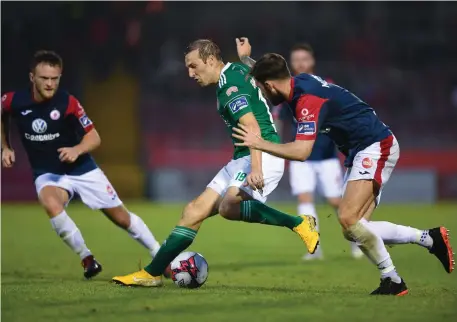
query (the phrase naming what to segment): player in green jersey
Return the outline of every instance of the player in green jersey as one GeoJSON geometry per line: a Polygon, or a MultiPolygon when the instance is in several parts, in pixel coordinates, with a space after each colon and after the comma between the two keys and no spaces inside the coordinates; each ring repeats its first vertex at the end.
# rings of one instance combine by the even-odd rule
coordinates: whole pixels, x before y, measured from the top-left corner
{"type": "MultiPolygon", "coordinates": [[[[140,271],[128,275],[114,277],[113,281],[121,285],[162,286],[161,276],[171,261],[192,243],[202,222],[212,215],[219,214],[226,219],[286,227],[296,232],[305,243],[310,253],[314,253],[319,241],[319,235],[315,228],[315,222],[312,216],[292,216],[281,212],[265,205],[268,196],[277,186],[284,172],[284,160],[266,153],[245,147],[234,147],[233,159],[221,169],[201,195],[191,202],[185,207],[179,222],[150,264],[140,271]]],[[[267,104],[253,78],[249,76],[249,68],[241,63],[223,63],[218,45],[211,41],[202,39],[191,42],[185,57],[185,62],[189,72],[189,76],[202,86],[216,85],[218,112],[224,121],[230,136],[233,128],[240,122],[266,140],[276,143],[280,142],[267,104]]],[[[240,46],[239,39],[236,46],[240,46]]],[[[233,139],[234,144],[239,141],[233,139]]]]}

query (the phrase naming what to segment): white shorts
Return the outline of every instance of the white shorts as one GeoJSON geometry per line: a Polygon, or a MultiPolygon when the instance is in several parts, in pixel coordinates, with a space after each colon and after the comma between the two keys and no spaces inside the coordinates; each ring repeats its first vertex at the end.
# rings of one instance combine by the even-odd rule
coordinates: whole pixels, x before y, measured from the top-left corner
{"type": "Polygon", "coordinates": [[[76,192],[79,195],[83,203],[92,209],[100,209],[113,208],[121,205],[122,201],[118,197],[116,192],[101,169],[98,168],[84,174],[76,176],[70,175],[60,175],[48,173],[41,175],[36,178],[35,183],[37,194],[46,186],[55,186],[66,190],[70,193],[70,201],[76,192]]]}
{"type": "Polygon", "coordinates": [[[284,159],[279,158],[266,153],[262,153],[262,168],[264,180],[264,187],[262,192],[252,190],[251,186],[244,186],[247,176],[251,171],[251,156],[246,156],[235,160],[231,160],[226,166],[224,166],[207,186],[215,191],[222,196],[224,195],[229,187],[237,187],[244,191],[257,200],[263,203],[267,201],[267,196],[276,188],[283,175],[285,162],[284,159]]]}
{"type": "Polygon", "coordinates": [[[289,170],[291,191],[293,195],[298,195],[304,193],[314,193],[317,188],[323,197],[331,198],[341,197],[342,193],[343,177],[342,169],[339,160],[335,158],[319,161],[306,161],[302,162],[298,161],[291,161],[289,170]]]}
{"type": "Polygon", "coordinates": [[[347,169],[344,180],[343,194],[349,181],[364,180],[374,180],[380,185],[380,190],[375,202],[378,205],[380,201],[383,188],[388,181],[400,156],[400,148],[395,136],[391,135],[380,142],[377,142],[358,152],[354,158],[352,167],[347,169]]]}

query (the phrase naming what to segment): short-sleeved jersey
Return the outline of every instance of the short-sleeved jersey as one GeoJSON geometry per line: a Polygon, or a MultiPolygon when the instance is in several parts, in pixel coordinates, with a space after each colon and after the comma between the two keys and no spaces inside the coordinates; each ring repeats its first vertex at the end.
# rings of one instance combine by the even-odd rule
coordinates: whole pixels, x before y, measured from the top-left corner
{"type": "Polygon", "coordinates": [[[81,155],[74,163],[60,162],[58,149],[64,147],[72,147],[80,143],[83,136],[88,132],[93,129],[94,125],[88,117],[80,103],[75,97],[64,91],[58,90],[52,99],[38,103],[33,98],[31,90],[20,91],[7,93],[2,96],[2,112],[6,117],[11,116],[17,126],[35,178],[44,173],[80,175],[98,168],[90,154],[81,155]]]}
{"type": "Polygon", "coordinates": [[[317,76],[309,74],[301,74],[291,79],[291,91],[288,102],[297,122],[296,140],[315,140],[319,132],[328,135],[346,157],[345,166],[351,167],[355,154],[374,143],[382,140],[392,134],[390,130],[378,117],[370,106],[355,95],[342,87],[329,83],[317,76]]]}
{"type": "MultiPolygon", "coordinates": [[[[318,133],[311,153],[307,160],[312,161],[320,161],[324,160],[337,158],[337,150],[335,144],[328,135],[322,133],[318,133]]],[[[292,119],[293,123],[292,131],[294,132],[292,134],[294,138],[297,132],[297,122],[292,114],[287,102],[285,102],[279,105],[278,105],[273,108],[273,118],[278,119],[284,121],[292,119]]],[[[325,80],[329,83],[333,83],[334,81],[328,78],[325,80]]]]}
{"type": "MultiPolygon", "coordinates": [[[[217,89],[217,105],[218,111],[225,123],[231,136],[233,132],[232,128],[237,126],[239,119],[244,115],[250,112],[253,113],[259,125],[263,139],[276,143],[280,142],[268,105],[260,90],[256,85],[254,79],[249,74],[249,69],[246,65],[239,63],[227,63],[222,70],[217,89]]],[[[248,147],[234,147],[234,152],[233,159],[237,159],[251,154],[248,147]]],[[[232,137],[233,144],[239,141],[232,137]]]]}

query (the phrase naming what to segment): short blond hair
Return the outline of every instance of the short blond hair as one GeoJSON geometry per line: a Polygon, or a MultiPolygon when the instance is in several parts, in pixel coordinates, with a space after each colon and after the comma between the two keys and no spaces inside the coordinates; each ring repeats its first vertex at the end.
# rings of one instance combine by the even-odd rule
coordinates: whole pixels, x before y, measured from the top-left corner
{"type": "Polygon", "coordinates": [[[207,60],[211,55],[215,57],[218,61],[222,61],[221,52],[220,48],[219,47],[216,43],[211,40],[207,39],[199,39],[190,43],[185,53],[186,55],[191,52],[195,50],[198,50],[199,56],[205,64],[207,60]]]}

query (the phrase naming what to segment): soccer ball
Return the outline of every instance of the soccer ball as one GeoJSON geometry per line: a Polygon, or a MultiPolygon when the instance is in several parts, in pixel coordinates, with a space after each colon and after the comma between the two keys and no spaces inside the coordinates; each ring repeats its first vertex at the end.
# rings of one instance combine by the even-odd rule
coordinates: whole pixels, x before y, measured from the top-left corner
{"type": "Polygon", "coordinates": [[[208,276],[208,264],[201,254],[193,252],[183,252],[174,259],[171,264],[171,277],[175,284],[183,288],[198,288],[202,286],[206,281],[208,276]]]}

